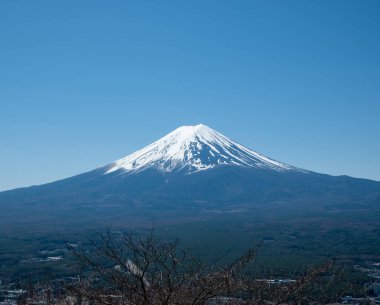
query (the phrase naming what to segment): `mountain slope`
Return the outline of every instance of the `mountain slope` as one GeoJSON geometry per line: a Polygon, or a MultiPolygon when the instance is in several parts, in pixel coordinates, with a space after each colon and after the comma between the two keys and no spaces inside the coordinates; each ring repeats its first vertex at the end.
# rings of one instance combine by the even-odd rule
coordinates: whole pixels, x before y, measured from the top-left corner
{"type": "MultiPolygon", "coordinates": [[[[245,210],[258,207],[279,209],[279,203],[282,209],[295,209],[302,214],[312,210],[321,212],[331,209],[378,209],[380,201],[380,182],[342,176],[338,177],[320,174],[297,168],[268,158],[233,141],[204,125],[181,127],[150,145],[126,157],[87,173],[43,185],[9,191],[0,193],[0,224],[20,223],[45,220],[55,224],[96,220],[100,222],[109,222],[124,220],[139,222],[145,217],[156,217],[166,215],[167,211],[176,211],[174,219],[187,219],[212,210],[226,211],[237,209],[245,210]]],[[[162,216],[163,221],[170,221],[167,217],[162,216]]]]}
{"type": "Polygon", "coordinates": [[[113,163],[107,171],[109,173],[118,170],[122,170],[127,173],[137,172],[149,168],[154,168],[164,172],[171,172],[185,169],[186,173],[190,173],[210,169],[222,165],[230,165],[246,167],[252,167],[276,170],[276,171],[299,170],[283,163],[270,159],[229,139],[223,135],[205,125],[200,124],[195,126],[184,126],[177,129],[150,145],[132,154],[113,163]]]}

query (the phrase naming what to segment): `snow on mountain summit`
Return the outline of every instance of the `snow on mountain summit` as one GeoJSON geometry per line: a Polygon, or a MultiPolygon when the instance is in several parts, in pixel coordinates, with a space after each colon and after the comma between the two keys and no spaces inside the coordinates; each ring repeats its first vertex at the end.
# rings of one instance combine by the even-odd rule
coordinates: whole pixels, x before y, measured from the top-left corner
{"type": "Polygon", "coordinates": [[[222,165],[230,165],[261,168],[269,169],[278,171],[297,170],[293,167],[266,157],[235,142],[207,126],[200,124],[193,126],[182,126],[151,144],[123,158],[116,161],[108,166],[106,174],[119,170],[126,172],[138,172],[150,168],[154,168],[164,172],[171,172],[175,170],[186,170],[188,174],[213,168],[222,165]]]}

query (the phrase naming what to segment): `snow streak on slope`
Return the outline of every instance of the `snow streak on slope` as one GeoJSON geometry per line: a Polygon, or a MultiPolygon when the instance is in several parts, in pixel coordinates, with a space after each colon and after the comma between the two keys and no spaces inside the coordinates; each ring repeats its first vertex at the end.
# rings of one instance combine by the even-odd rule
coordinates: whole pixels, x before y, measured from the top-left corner
{"type": "Polygon", "coordinates": [[[155,168],[164,172],[170,172],[176,170],[186,170],[187,173],[192,173],[213,168],[220,165],[230,165],[268,169],[279,171],[298,170],[297,168],[285,164],[268,158],[233,141],[207,126],[201,124],[194,126],[184,126],[177,129],[155,142],[138,151],[111,164],[106,172],[109,173],[119,170],[126,172],[137,172],[149,168],[155,168]]]}

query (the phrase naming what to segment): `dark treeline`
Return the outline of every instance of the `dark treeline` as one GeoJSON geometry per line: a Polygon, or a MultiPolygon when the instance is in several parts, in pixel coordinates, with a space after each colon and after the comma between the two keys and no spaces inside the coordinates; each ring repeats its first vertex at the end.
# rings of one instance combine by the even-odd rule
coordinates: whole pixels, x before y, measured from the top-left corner
{"type": "Polygon", "coordinates": [[[339,300],[347,288],[341,285],[342,270],[330,260],[322,264],[310,267],[290,278],[276,278],[267,273],[259,275],[257,271],[253,273],[249,267],[254,264],[259,247],[251,247],[237,259],[228,265],[220,266],[204,263],[180,248],[177,240],[169,241],[157,238],[153,231],[143,236],[130,232],[120,235],[108,231],[103,234],[99,234],[99,238],[91,243],[91,247],[77,247],[67,242],[67,246],[75,260],[74,273],[70,281],[53,279],[44,283],[30,282],[27,292],[18,299],[19,304],[98,304],[169,305],[236,304],[297,304],[326,303],[339,300]]]}

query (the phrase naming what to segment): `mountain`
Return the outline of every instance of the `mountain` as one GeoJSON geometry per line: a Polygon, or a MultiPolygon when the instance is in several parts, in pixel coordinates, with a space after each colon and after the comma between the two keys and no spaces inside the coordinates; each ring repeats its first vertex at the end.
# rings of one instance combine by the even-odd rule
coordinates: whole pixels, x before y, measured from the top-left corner
{"type": "Polygon", "coordinates": [[[216,211],[223,213],[234,211],[244,211],[256,208],[273,212],[280,209],[293,210],[300,214],[312,211],[319,212],[340,209],[378,209],[380,201],[380,182],[343,176],[333,176],[321,174],[291,166],[267,157],[237,143],[205,125],[180,127],[157,141],[134,153],[112,163],[80,175],[43,185],[17,189],[0,193],[0,222],[4,225],[44,222],[56,225],[60,224],[90,222],[122,222],[128,219],[128,224],[138,223],[158,218],[163,222],[186,220],[206,215],[216,211]]]}
{"type": "Polygon", "coordinates": [[[107,171],[108,174],[114,171],[121,170],[125,173],[131,173],[153,168],[164,172],[183,171],[189,174],[214,168],[221,165],[228,166],[236,166],[267,169],[279,171],[293,170],[297,169],[283,163],[272,160],[233,141],[205,125],[200,124],[195,126],[184,126],[177,129],[150,145],[132,154],[113,163],[107,171]]]}

